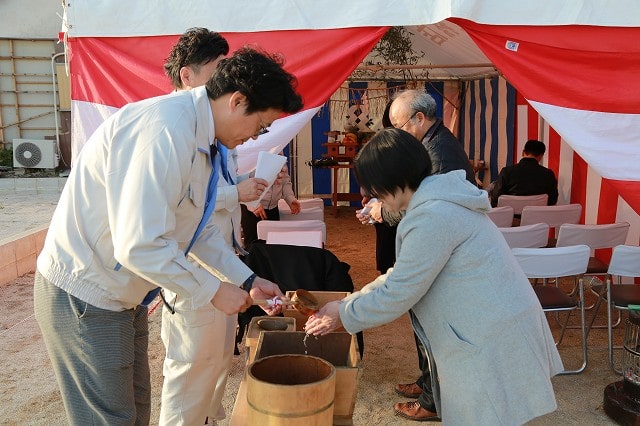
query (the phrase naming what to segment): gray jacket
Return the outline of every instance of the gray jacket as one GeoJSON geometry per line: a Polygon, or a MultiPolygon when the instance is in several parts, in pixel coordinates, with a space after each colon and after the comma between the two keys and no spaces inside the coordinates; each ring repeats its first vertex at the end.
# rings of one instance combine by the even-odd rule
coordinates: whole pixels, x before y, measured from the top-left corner
{"type": "Polygon", "coordinates": [[[394,268],[349,297],[340,305],[340,317],[345,328],[351,333],[385,324],[410,311],[414,329],[427,348],[432,370],[434,397],[444,424],[469,425],[519,424],[557,409],[550,378],[564,369],[544,314],[531,286],[499,231],[484,213],[490,208],[487,193],[468,183],[462,170],[426,177],[410,202],[405,217],[398,227],[396,243],[396,262],[394,268]]]}

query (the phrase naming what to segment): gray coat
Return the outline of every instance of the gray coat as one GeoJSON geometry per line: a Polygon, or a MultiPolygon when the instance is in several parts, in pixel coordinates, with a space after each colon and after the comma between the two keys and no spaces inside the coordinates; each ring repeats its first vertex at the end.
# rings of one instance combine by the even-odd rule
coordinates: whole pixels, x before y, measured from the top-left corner
{"type": "Polygon", "coordinates": [[[426,177],[410,201],[405,217],[398,226],[396,245],[397,260],[393,269],[350,296],[340,306],[341,322],[350,333],[385,324],[410,311],[414,329],[427,348],[434,379],[434,395],[443,423],[461,425],[520,424],[556,409],[555,397],[550,378],[561,371],[563,367],[544,314],[529,282],[520,268],[501,234],[484,213],[490,208],[487,193],[466,182],[464,170],[426,177]]]}

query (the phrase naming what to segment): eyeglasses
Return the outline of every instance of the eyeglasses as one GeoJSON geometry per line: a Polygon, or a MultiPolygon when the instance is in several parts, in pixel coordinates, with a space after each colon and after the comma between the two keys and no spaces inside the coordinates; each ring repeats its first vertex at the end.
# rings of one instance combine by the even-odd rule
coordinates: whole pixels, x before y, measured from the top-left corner
{"type": "Polygon", "coordinates": [[[407,124],[416,116],[417,112],[414,112],[404,123],[402,126],[395,126],[396,129],[403,129],[406,125],[407,124]]]}
{"type": "Polygon", "coordinates": [[[269,132],[269,129],[266,127],[261,126],[257,132],[252,136],[254,137],[258,137],[265,134],[269,132]]]}

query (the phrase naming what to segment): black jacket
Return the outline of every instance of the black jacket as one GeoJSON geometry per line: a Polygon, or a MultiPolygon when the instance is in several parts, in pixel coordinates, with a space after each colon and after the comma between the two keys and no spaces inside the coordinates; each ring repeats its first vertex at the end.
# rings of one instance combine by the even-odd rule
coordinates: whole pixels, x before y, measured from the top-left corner
{"type": "Polygon", "coordinates": [[[535,158],[525,157],[520,160],[518,164],[506,167],[502,169],[491,191],[491,203],[493,207],[497,206],[498,197],[503,194],[525,196],[531,195],[548,194],[548,205],[556,205],[558,197],[557,181],[553,171],[539,164],[535,158]]]}

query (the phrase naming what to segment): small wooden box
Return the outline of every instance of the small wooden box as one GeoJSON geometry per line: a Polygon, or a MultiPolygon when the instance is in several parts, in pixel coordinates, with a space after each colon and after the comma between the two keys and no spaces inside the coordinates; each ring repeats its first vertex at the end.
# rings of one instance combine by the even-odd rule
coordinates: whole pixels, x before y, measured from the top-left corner
{"type": "MultiPolygon", "coordinates": [[[[315,296],[318,301],[319,307],[320,309],[327,303],[333,301],[340,300],[352,293],[348,292],[318,291],[310,291],[311,294],[315,296]]],[[[287,306],[283,311],[285,317],[295,318],[295,331],[303,331],[308,317],[300,313],[291,306],[287,306]]],[[[286,295],[290,300],[296,292],[292,291],[287,291],[286,295]]],[[[342,327],[335,331],[345,331],[342,327]]]]}
{"type": "Polygon", "coordinates": [[[283,324],[287,329],[283,331],[294,331],[296,327],[296,318],[288,317],[257,316],[252,318],[247,330],[245,338],[245,345],[248,350],[248,363],[254,362],[255,354],[258,342],[260,336],[265,330],[258,325],[258,321],[265,319],[275,321],[283,324]]]}
{"type": "Polygon", "coordinates": [[[347,144],[335,142],[321,144],[327,148],[327,157],[350,158],[354,158],[357,152],[358,146],[357,144],[353,144],[351,143],[347,144]]]}
{"type": "Polygon", "coordinates": [[[359,377],[361,369],[358,349],[355,337],[345,332],[337,332],[318,337],[308,336],[305,343],[305,332],[278,332],[264,331],[260,335],[255,357],[256,360],[272,355],[289,354],[304,354],[319,357],[331,363],[336,368],[335,392],[333,425],[353,425],[352,418],[355,406],[359,377]]]}

